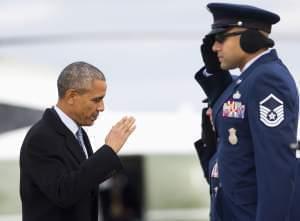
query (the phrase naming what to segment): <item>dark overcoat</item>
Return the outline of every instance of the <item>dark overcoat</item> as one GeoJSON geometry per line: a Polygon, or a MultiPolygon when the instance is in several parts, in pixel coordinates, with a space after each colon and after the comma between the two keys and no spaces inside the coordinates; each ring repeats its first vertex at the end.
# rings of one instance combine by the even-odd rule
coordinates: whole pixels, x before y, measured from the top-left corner
{"type": "Polygon", "coordinates": [[[93,154],[92,148],[86,133],[83,134],[85,144],[89,157],[87,160],[81,146],[71,131],[65,126],[56,113],[54,109],[47,109],[44,114],[41,120],[32,127],[27,134],[21,147],[20,162],[20,193],[22,204],[22,217],[23,221],[64,221],[68,220],[77,221],[97,221],[98,211],[98,185],[122,168],[119,158],[109,146],[104,145],[93,154]]]}

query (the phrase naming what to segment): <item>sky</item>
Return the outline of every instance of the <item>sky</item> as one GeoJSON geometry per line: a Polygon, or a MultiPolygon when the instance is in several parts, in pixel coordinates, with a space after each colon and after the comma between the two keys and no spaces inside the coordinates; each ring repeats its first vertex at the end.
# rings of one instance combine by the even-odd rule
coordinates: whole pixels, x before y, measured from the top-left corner
{"type": "MultiPolygon", "coordinates": [[[[45,83],[30,78],[38,79],[42,76],[51,75],[57,77],[62,69],[71,62],[78,61],[86,61],[98,67],[106,76],[108,84],[108,92],[105,100],[107,109],[115,111],[128,111],[151,112],[155,111],[170,112],[188,108],[198,111],[202,108],[201,100],[205,97],[200,88],[194,80],[194,73],[203,66],[199,48],[203,37],[210,29],[212,17],[206,8],[206,4],[211,1],[190,0],[186,1],[178,0],[124,0],[120,1],[114,0],[69,1],[58,0],[44,1],[2,1],[0,9],[0,27],[1,31],[0,40],[0,63],[2,67],[8,67],[22,73],[22,68],[27,67],[22,78],[27,77],[22,83],[28,85],[33,95],[42,88],[56,87],[53,82],[45,83]],[[12,39],[36,38],[42,37],[41,41],[28,42],[24,44],[16,44],[12,39]],[[42,72],[36,73],[36,67],[41,67],[42,72]]],[[[282,17],[281,22],[273,28],[273,34],[279,54],[286,63],[295,77],[300,77],[296,53],[300,50],[299,41],[300,37],[299,30],[300,18],[298,14],[300,3],[292,0],[284,1],[226,1],[224,2],[250,4],[276,12],[282,17]]],[[[20,77],[16,73],[15,82],[20,77]]],[[[0,78],[6,74],[2,71],[0,78]]],[[[46,104],[54,105],[52,101],[46,104]]]]}

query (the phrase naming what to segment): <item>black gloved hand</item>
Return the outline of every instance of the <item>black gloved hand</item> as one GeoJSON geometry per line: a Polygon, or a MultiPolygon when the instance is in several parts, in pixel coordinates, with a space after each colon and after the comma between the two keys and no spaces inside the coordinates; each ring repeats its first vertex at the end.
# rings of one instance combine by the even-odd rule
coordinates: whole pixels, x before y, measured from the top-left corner
{"type": "Polygon", "coordinates": [[[213,128],[211,121],[209,117],[206,113],[208,109],[209,108],[203,108],[202,113],[202,131],[201,138],[203,143],[213,152],[215,152],[217,143],[217,138],[216,133],[213,128]]]}
{"type": "Polygon", "coordinates": [[[212,51],[212,47],[214,43],[215,39],[214,40],[214,35],[207,35],[203,38],[203,42],[200,48],[203,61],[205,65],[206,71],[211,74],[214,74],[218,72],[223,71],[220,66],[220,63],[217,56],[217,53],[216,53],[212,51]]]}
{"type": "Polygon", "coordinates": [[[210,182],[210,178],[209,173],[210,175],[209,167],[209,163],[213,155],[216,153],[217,147],[216,148],[217,142],[217,137],[209,117],[206,113],[208,109],[209,108],[204,108],[202,111],[202,123],[201,127],[202,127],[201,139],[200,139],[194,143],[203,171],[204,175],[208,182],[209,184],[210,182]]]}

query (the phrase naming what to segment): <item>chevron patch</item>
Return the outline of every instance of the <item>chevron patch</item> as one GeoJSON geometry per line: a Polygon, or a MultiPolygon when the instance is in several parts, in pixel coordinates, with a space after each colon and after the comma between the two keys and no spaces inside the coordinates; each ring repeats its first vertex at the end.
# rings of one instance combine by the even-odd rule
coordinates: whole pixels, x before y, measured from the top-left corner
{"type": "Polygon", "coordinates": [[[284,119],[284,102],[275,96],[276,95],[270,94],[260,102],[259,106],[260,116],[260,121],[264,123],[266,126],[271,127],[275,127],[279,125],[284,119]]]}

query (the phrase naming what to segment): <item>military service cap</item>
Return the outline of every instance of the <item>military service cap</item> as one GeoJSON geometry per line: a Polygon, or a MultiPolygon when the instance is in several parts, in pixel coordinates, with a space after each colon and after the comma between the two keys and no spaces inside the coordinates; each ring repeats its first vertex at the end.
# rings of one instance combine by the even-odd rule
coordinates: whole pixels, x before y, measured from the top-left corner
{"type": "Polygon", "coordinates": [[[270,33],[271,31],[271,26],[279,21],[280,17],[276,14],[272,12],[252,6],[246,5],[237,4],[221,3],[209,3],[207,6],[208,10],[213,14],[213,18],[214,20],[210,34],[215,34],[226,30],[231,27],[245,27],[245,28],[261,30],[270,33]]]}

